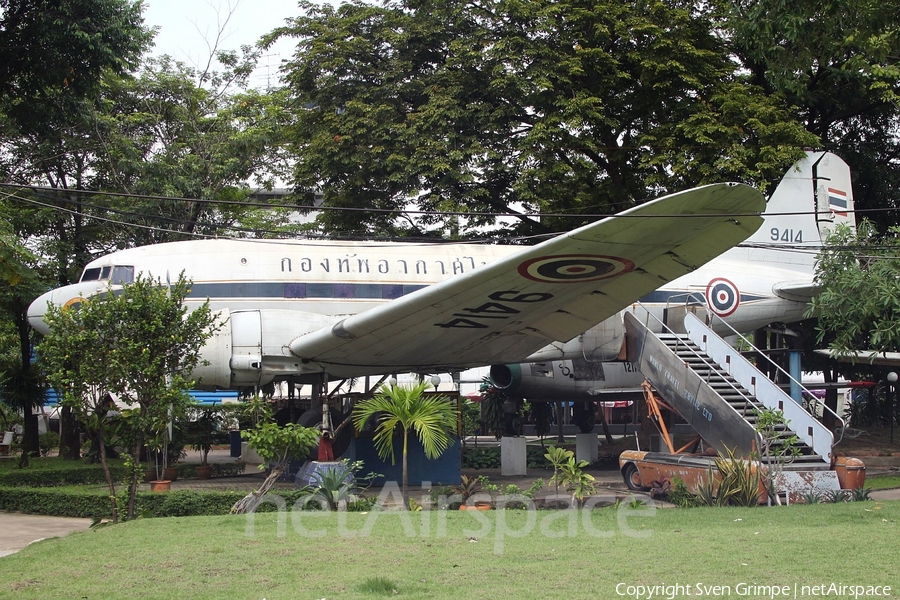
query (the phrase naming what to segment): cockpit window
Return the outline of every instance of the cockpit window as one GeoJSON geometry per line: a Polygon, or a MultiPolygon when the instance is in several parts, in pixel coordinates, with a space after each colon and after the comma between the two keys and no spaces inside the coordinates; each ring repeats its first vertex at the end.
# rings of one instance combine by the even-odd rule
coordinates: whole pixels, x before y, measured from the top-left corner
{"type": "Polygon", "coordinates": [[[95,281],[100,279],[101,268],[89,268],[85,269],[80,280],[81,282],[90,281],[95,281]]]}
{"type": "Polygon", "coordinates": [[[122,284],[133,283],[134,279],[134,266],[105,266],[85,269],[80,280],[81,282],[90,281],[104,281],[109,280],[111,284],[122,284]]]}
{"type": "Polygon", "coordinates": [[[111,283],[114,284],[129,284],[134,282],[134,266],[115,266],[113,269],[111,283]]]}

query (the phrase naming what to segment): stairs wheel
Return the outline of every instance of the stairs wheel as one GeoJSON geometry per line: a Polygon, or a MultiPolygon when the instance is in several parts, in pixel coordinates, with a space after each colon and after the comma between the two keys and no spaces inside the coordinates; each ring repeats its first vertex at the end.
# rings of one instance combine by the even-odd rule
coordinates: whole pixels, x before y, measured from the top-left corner
{"type": "Polygon", "coordinates": [[[623,477],[627,487],[633,491],[646,491],[650,489],[642,485],[640,474],[637,467],[634,463],[627,463],[623,469],[623,477]]]}

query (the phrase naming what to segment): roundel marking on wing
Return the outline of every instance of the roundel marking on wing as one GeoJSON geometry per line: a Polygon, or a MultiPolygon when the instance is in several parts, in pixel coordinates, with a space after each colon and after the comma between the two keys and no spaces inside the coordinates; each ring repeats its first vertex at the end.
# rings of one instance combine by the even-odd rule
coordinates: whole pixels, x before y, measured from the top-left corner
{"type": "Polygon", "coordinates": [[[518,268],[519,274],[528,279],[544,283],[580,283],[611,278],[632,271],[635,267],[634,263],[627,259],[611,256],[580,254],[548,256],[534,258],[521,263],[518,268]]]}
{"type": "Polygon", "coordinates": [[[722,317],[726,317],[734,313],[740,304],[740,293],[737,287],[730,280],[723,278],[715,278],[710,281],[706,289],[705,296],[708,308],[716,315],[722,317]]]}

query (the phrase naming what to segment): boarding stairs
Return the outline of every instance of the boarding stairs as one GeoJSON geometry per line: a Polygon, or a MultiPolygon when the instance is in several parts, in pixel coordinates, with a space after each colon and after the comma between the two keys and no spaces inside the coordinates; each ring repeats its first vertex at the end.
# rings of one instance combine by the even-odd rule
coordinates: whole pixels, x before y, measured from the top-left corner
{"type": "Polygon", "coordinates": [[[779,438],[784,439],[796,434],[800,454],[783,467],[787,477],[806,482],[817,479],[828,480],[814,487],[825,489],[840,489],[832,480],[832,449],[835,442],[832,432],[695,315],[688,312],[684,320],[684,333],[674,333],[657,323],[656,328],[665,331],[657,334],[630,312],[625,314],[627,358],[640,370],[660,396],[710,445],[720,451],[731,450],[740,458],[758,454],[764,439],[756,430],[757,409],[781,409],[787,422],[779,438]]]}

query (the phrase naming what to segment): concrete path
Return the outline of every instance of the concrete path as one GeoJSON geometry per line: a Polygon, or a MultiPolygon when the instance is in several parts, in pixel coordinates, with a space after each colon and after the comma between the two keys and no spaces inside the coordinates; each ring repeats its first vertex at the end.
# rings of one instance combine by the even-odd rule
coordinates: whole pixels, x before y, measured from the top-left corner
{"type": "Polygon", "coordinates": [[[0,511],[0,557],[14,553],[34,542],[48,538],[64,536],[72,532],[88,530],[92,520],[81,518],[53,517],[48,516],[6,512],[0,511]]]}

